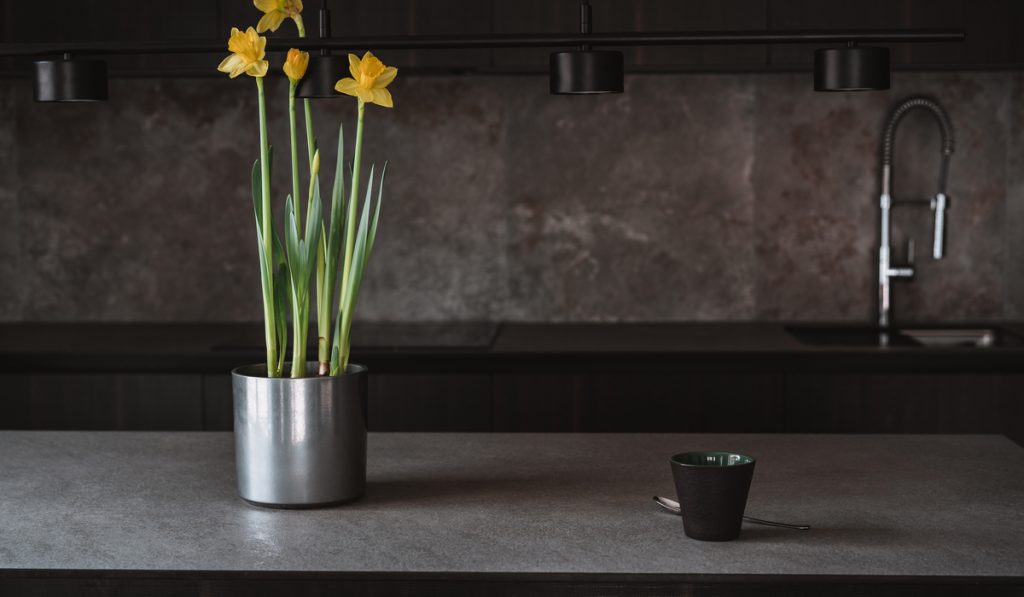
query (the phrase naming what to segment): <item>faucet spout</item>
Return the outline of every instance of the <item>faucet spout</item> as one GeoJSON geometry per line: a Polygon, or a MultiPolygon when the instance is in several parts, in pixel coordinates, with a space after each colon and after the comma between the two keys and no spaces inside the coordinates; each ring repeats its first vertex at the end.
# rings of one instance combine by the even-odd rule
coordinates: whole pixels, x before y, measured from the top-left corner
{"type": "Polygon", "coordinates": [[[938,193],[945,194],[950,159],[955,149],[955,144],[952,124],[947,112],[937,101],[924,97],[912,97],[900,103],[891,113],[885,126],[882,149],[882,193],[891,196],[891,175],[896,129],[906,114],[915,109],[925,109],[933,114],[940,128],[941,136],[941,159],[938,180],[938,193]]]}

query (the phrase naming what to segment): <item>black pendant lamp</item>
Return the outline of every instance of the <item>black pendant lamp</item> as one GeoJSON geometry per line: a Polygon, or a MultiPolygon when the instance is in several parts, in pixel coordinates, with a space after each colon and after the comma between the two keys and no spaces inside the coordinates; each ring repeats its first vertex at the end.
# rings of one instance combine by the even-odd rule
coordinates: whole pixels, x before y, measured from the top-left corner
{"type": "Polygon", "coordinates": [[[310,56],[309,63],[305,74],[296,87],[296,97],[305,98],[335,98],[345,97],[334,89],[338,80],[347,75],[349,68],[349,62],[346,56],[323,54],[310,56]]]}
{"type": "MultiPolygon", "coordinates": [[[[578,50],[555,52],[550,55],[550,69],[549,74],[551,94],[591,94],[622,93],[624,88],[624,64],[622,52],[603,50],[592,50],[589,45],[584,45],[578,50]]],[[[588,0],[582,0],[580,7],[581,25],[581,33],[588,35],[591,31],[591,7],[588,0]]]]}
{"type": "MultiPolygon", "coordinates": [[[[349,63],[346,56],[338,55],[332,55],[324,48],[319,55],[311,55],[305,74],[296,87],[296,97],[305,98],[337,98],[345,97],[334,89],[337,81],[345,76],[349,69],[349,63]]],[[[319,11],[319,35],[322,40],[330,37],[330,20],[329,13],[324,0],[319,11]]]]}
{"type": "Polygon", "coordinates": [[[107,67],[105,60],[94,60],[72,59],[69,54],[65,54],[62,60],[42,60],[34,62],[34,101],[39,102],[73,102],[104,101],[108,99],[107,67]]]}
{"type": "Polygon", "coordinates": [[[890,55],[889,48],[857,46],[852,44],[846,47],[819,49],[815,51],[814,86],[815,91],[851,91],[886,90],[890,88],[890,55]]]}

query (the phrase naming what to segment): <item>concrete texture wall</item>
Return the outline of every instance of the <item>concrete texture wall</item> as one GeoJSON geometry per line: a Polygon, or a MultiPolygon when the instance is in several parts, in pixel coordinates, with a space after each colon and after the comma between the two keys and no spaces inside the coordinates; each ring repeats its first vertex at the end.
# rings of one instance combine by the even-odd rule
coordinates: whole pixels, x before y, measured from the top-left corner
{"type": "MultiPolygon", "coordinates": [[[[895,241],[916,237],[919,257],[916,281],[896,284],[895,311],[898,321],[1024,318],[1024,77],[1010,73],[896,74],[890,93],[814,94],[807,75],[650,75],[629,77],[622,96],[550,97],[545,77],[400,77],[393,87],[396,109],[368,108],[366,160],[390,163],[379,240],[363,289],[359,317],[370,320],[870,320],[875,308],[879,141],[886,113],[899,99],[924,92],[948,107],[958,136],[950,175],[949,258],[935,263],[929,258],[931,211],[897,207],[895,241]]],[[[257,153],[255,86],[251,80],[112,79],[110,103],[90,105],[32,103],[28,81],[5,81],[0,87],[0,317],[7,321],[136,321],[259,320],[260,298],[248,172],[257,153]]],[[[927,114],[912,114],[902,123],[896,143],[896,196],[924,197],[934,192],[938,163],[938,131],[927,114]]],[[[337,122],[344,121],[351,145],[355,101],[316,102],[315,116],[326,165],[334,161],[337,122]]],[[[278,205],[288,190],[284,84],[269,82],[278,205]]]]}

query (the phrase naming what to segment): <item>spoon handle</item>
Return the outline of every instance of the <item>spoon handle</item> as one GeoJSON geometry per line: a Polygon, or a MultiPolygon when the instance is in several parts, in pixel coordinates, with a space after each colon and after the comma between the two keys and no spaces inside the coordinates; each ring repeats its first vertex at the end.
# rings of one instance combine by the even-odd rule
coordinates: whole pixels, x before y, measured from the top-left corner
{"type": "Polygon", "coordinates": [[[811,527],[807,525],[792,524],[766,520],[744,515],[743,518],[744,521],[754,524],[798,530],[809,530],[811,527]]]}
{"type": "MultiPolygon", "coordinates": [[[[810,525],[804,525],[785,523],[761,519],[744,515],[743,520],[749,523],[775,527],[806,531],[810,529],[810,525]]],[[[678,515],[681,514],[681,508],[678,502],[661,496],[654,496],[654,501],[663,508],[678,515]]]]}

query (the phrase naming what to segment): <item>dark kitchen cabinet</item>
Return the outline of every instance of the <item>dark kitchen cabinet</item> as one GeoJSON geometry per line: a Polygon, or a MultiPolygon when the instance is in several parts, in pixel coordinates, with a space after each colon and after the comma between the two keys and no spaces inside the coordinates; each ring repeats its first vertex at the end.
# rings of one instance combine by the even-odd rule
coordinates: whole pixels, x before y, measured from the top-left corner
{"type": "MultiPolygon", "coordinates": [[[[856,2],[842,2],[806,0],[788,0],[771,3],[769,17],[771,29],[779,30],[828,29],[915,29],[969,28],[964,18],[969,14],[988,11],[979,6],[967,8],[962,0],[863,0],[856,2]]],[[[896,44],[892,46],[892,64],[901,66],[928,65],[957,65],[965,62],[967,56],[965,49],[974,37],[968,30],[968,42],[945,44],[922,43],[918,44],[896,44]]],[[[813,45],[781,45],[770,48],[770,64],[777,68],[810,68],[813,63],[813,45]]]]}
{"type": "Polygon", "coordinates": [[[371,375],[369,385],[369,429],[376,431],[491,431],[491,405],[492,377],[488,374],[473,373],[469,374],[393,374],[371,375]]]}
{"type": "MultiPolygon", "coordinates": [[[[373,431],[622,432],[874,433],[1000,433],[1024,445],[1024,374],[970,373],[772,372],[718,371],[669,373],[500,371],[456,373],[383,373],[370,376],[368,424],[373,431]]],[[[6,374],[0,380],[4,388],[0,402],[0,429],[231,430],[233,417],[230,376],[223,374],[191,375],[159,374],[41,374],[6,374]]]]}
{"type": "MultiPolygon", "coordinates": [[[[331,11],[332,35],[354,37],[404,35],[466,35],[490,32],[492,6],[488,3],[474,0],[379,0],[372,2],[343,2],[331,3],[336,7],[331,11]]],[[[487,66],[491,58],[487,49],[454,50],[453,49],[424,51],[383,50],[376,51],[387,64],[399,65],[403,68],[451,69],[455,70],[487,66]]],[[[308,11],[310,35],[315,35],[317,22],[314,12],[308,11]]]]}
{"type": "MultiPolygon", "coordinates": [[[[867,0],[860,2],[837,0],[592,0],[595,32],[646,31],[776,30],[805,29],[823,30],[961,28],[968,34],[966,43],[892,45],[894,67],[910,69],[966,69],[1015,68],[1024,63],[1024,39],[1016,32],[1024,18],[1024,4],[1016,0],[867,0]]],[[[55,3],[7,2],[0,4],[0,42],[206,40],[224,39],[232,26],[244,27],[257,23],[260,13],[249,0],[182,0],[172,3],[143,3],[121,0],[102,3],[65,2],[55,3]]],[[[579,31],[578,0],[330,0],[332,33],[337,36],[550,33],[579,31]]],[[[677,72],[805,70],[811,66],[814,46],[733,45],[623,48],[627,69],[677,72]]],[[[546,72],[550,48],[381,51],[382,58],[407,70],[451,71],[546,72]]],[[[221,55],[132,55],[108,57],[113,73],[155,76],[213,76],[221,55]]],[[[318,1],[306,2],[305,17],[308,35],[316,36],[318,1]]],[[[4,72],[26,71],[28,59],[0,61],[4,72]]],[[[293,27],[287,23],[279,36],[293,37],[293,27]]]]}
{"type": "Polygon", "coordinates": [[[200,375],[152,374],[53,373],[55,374],[6,375],[0,378],[3,388],[0,398],[0,428],[9,429],[87,430],[194,430],[203,428],[202,379],[200,375]]]}
{"type": "Polygon", "coordinates": [[[494,391],[494,431],[540,431],[820,433],[999,433],[1024,444],[1024,375],[989,374],[843,373],[777,373],[712,372],[679,374],[610,375],[514,374],[497,376],[494,391]]]}
{"type": "Polygon", "coordinates": [[[777,430],[783,423],[783,376],[779,373],[708,373],[652,374],[609,373],[599,374],[504,374],[496,377],[494,391],[494,430],[499,431],[651,432],[768,432],[777,430]]]}
{"type": "MultiPolygon", "coordinates": [[[[490,374],[452,374],[388,373],[369,376],[368,423],[372,431],[491,431],[491,402],[492,382],[490,374]]],[[[224,374],[203,375],[203,423],[196,429],[215,430],[232,430],[233,424],[231,376],[224,374]]]]}
{"type": "MultiPolygon", "coordinates": [[[[768,0],[720,0],[713,2],[698,0],[657,0],[632,3],[632,20],[619,29],[654,32],[661,30],[694,31],[750,30],[763,30],[768,28],[768,0]]],[[[667,70],[678,69],[707,70],[759,70],[767,64],[768,48],[762,45],[695,46],[655,46],[639,47],[631,50],[632,60],[628,63],[640,69],[667,70]]]]}
{"type": "MultiPolygon", "coordinates": [[[[713,2],[698,0],[647,0],[635,2],[624,2],[616,0],[594,0],[592,4],[594,33],[610,33],[628,31],[709,31],[731,29],[762,30],[766,28],[767,0],[724,0],[713,2]]],[[[766,51],[764,46],[749,45],[745,46],[661,46],[621,48],[627,68],[643,70],[669,70],[760,69],[765,65],[766,51]]],[[[531,33],[574,33],[579,31],[579,2],[572,0],[528,0],[517,2],[495,2],[494,7],[494,32],[502,34],[531,33]]],[[[548,56],[555,48],[514,48],[493,50],[494,67],[531,71],[547,70],[548,56]]]]}
{"type": "Polygon", "coordinates": [[[1,374],[0,379],[0,405],[0,429],[33,429],[31,414],[31,376],[26,374],[1,374]]]}
{"type": "Polygon", "coordinates": [[[894,374],[803,373],[788,375],[785,410],[787,414],[785,432],[816,432],[824,430],[840,433],[999,433],[1008,435],[1019,443],[1024,442],[1024,375],[952,374],[894,374]]]}
{"type": "Polygon", "coordinates": [[[231,376],[227,374],[205,374],[202,381],[203,405],[203,421],[202,430],[219,430],[224,431],[233,429],[233,397],[231,376]]]}
{"type": "MultiPolygon", "coordinates": [[[[107,0],[103,2],[76,2],[60,0],[56,2],[2,2],[3,19],[7,24],[0,29],[3,42],[98,42],[113,41],[136,42],[206,40],[223,38],[226,42],[228,30],[219,26],[219,6],[210,0],[177,0],[173,2],[139,2],[135,0],[107,0]]],[[[223,57],[209,54],[172,54],[158,55],[125,54],[104,56],[112,73],[128,73],[154,76],[189,74],[216,67],[223,57]]],[[[27,70],[30,59],[21,59],[13,64],[27,70]]],[[[251,2],[241,2],[253,10],[251,2]]]]}
{"type": "MultiPolygon", "coordinates": [[[[856,2],[808,0],[788,0],[771,2],[768,17],[770,28],[775,30],[806,29],[965,29],[966,42],[943,44],[893,44],[892,61],[896,67],[931,69],[1011,68],[1024,62],[1024,44],[1016,30],[1024,18],[1024,4],[1016,0],[987,0],[981,2],[966,0],[863,0],[856,2]]],[[[776,46],[770,49],[770,64],[775,68],[810,68],[814,55],[807,46],[776,46]]]]}

